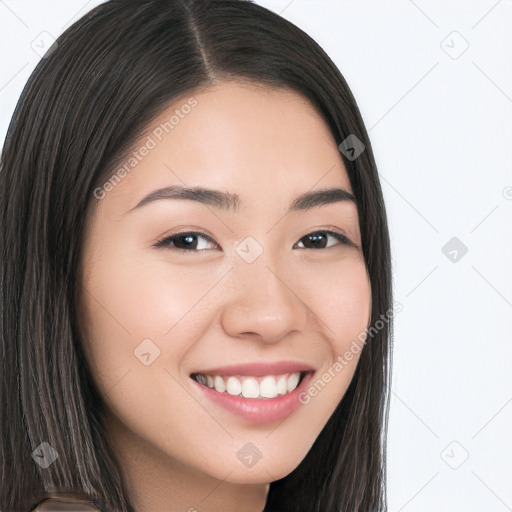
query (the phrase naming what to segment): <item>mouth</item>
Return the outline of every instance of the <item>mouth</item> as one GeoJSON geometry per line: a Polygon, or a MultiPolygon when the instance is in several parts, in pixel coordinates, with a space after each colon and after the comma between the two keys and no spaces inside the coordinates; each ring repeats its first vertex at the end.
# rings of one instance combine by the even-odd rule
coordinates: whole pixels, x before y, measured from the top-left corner
{"type": "Polygon", "coordinates": [[[312,381],[316,370],[307,365],[290,362],[283,362],[271,364],[257,363],[240,365],[197,371],[190,374],[193,392],[198,394],[198,398],[202,398],[252,424],[268,424],[282,421],[303,405],[300,398],[312,381]]]}
{"type": "Polygon", "coordinates": [[[217,392],[250,399],[269,400],[292,393],[302,382],[307,375],[313,373],[313,370],[305,370],[289,373],[263,375],[265,376],[208,374],[202,373],[192,373],[190,377],[201,385],[217,392]]]}

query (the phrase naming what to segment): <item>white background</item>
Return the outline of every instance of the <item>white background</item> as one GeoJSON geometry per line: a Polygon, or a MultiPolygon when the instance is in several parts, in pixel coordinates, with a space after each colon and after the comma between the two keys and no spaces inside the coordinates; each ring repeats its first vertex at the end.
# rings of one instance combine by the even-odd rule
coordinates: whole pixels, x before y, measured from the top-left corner
{"type": "MultiPolygon", "coordinates": [[[[256,1],[289,19],[317,40],[341,70],[356,97],[372,141],[388,211],[392,241],[395,296],[404,309],[396,315],[392,395],[389,436],[389,503],[391,512],[512,512],[512,346],[510,332],[512,305],[512,0],[467,1],[397,0],[260,0],[256,1]],[[467,252],[454,263],[441,250],[455,236],[467,247],[467,252]]],[[[45,31],[55,37],[102,0],[0,0],[0,138],[2,142],[21,90],[38,61],[37,45],[47,45],[45,31]]]]}

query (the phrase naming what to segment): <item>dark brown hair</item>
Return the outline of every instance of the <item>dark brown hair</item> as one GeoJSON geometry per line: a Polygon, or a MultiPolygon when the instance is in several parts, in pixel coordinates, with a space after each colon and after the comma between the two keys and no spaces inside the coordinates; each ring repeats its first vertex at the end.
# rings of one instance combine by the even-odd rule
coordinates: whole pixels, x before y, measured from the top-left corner
{"type": "MultiPolygon", "coordinates": [[[[78,272],[86,218],[95,203],[94,190],[103,185],[149,123],[175,99],[204,89],[223,80],[243,80],[292,89],[305,96],[325,119],[338,145],[353,133],[366,147],[356,159],[342,156],[357,203],[364,256],[372,288],[372,326],[392,309],[390,244],[384,202],[370,141],[355,100],[340,71],[317,43],[299,28],[272,12],[247,0],[111,0],[91,10],[62,34],[31,75],[18,102],[6,138],[0,162],[1,243],[0,365],[0,509],[5,512],[25,512],[51,491],[75,492],[96,500],[108,512],[134,512],[130,494],[102,426],[102,400],[92,382],[81,346],[76,308],[79,291],[78,272]],[[45,470],[30,456],[42,442],[48,442],[60,456],[45,470]]],[[[385,510],[386,438],[390,380],[392,323],[389,319],[365,344],[349,389],[304,459],[290,475],[271,483],[265,512],[376,512],[385,510]]]]}

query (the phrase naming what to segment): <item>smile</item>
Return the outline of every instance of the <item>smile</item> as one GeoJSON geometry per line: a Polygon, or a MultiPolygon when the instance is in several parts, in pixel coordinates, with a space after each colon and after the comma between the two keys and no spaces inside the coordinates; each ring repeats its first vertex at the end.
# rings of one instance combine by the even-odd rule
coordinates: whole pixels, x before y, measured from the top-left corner
{"type": "Polygon", "coordinates": [[[249,363],[199,370],[190,374],[193,392],[197,393],[198,399],[205,399],[213,403],[215,407],[219,407],[253,424],[268,424],[282,421],[303,405],[298,398],[307,388],[314,377],[316,370],[306,363],[301,363],[290,361],[272,363],[249,363]]]}
{"type": "Polygon", "coordinates": [[[220,393],[226,393],[233,396],[241,396],[245,398],[266,399],[273,399],[279,396],[285,395],[295,390],[303,379],[307,372],[303,371],[278,375],[254,376],[229,376],[202,374],[192,374],[192,377],[199,383],[220,393]]]}

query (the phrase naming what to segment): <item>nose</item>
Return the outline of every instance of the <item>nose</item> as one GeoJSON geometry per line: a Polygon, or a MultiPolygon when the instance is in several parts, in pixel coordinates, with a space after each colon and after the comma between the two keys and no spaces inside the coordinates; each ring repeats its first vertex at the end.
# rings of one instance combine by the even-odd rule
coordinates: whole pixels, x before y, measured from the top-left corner
{"type": "Polygon", "coordinates": [[[261,256],[254,262],[250,264],[241,261],[236,264],[230,276],[229,297],[224,306],[221,318],[222,325],[226,333],[232,337],[245,338],[253,338],[265,343],[275,343],[294,331],[300,332],[306,329],[310,311],[303,296],[293,288],[298,288],[289,272],[283,272],[277,269],[261,256]]]}

